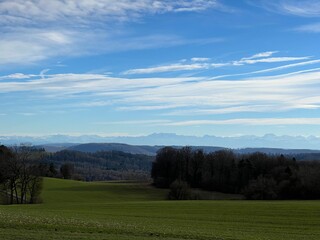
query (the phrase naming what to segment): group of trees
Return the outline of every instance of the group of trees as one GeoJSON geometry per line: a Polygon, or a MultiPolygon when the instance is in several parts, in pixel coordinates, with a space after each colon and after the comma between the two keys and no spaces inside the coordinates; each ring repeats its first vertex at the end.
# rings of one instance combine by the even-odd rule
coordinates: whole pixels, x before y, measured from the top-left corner
{"type": "Polygon", "coordinates": [[[17,204],[36,203],[41,199],[39,198],[42,188],[42,179],[41,174],[42,170],[41,165],[38,161],[41,157],[39,151],[34,151],[27,147],[16,147],[10,149],[2,145],[0,147],[0,193],[1,199],[4,203],[9,204],[17,204]]]}
{"type": "Polygon", "coordinates": [[[49,163],[43,160],[46,159],[46,155],[44,154],[42,158],[42,162],[40,163],[41,175],[41,176],[45,177],[58,178],[68,179],[72,179],[74,175],[74,165],[70,163],[64,163],[61,165],[59,170],[58,171],[54,163],[49,163]]]}
{"type": "Polygon", "coordinates": [[[166,147],[158,151],[155,161],[152,168],[152,176],[155,186],[163,188],[167,188],[176,186],[178,182],[180,188],[186,184],[192,188],[200,188],[205,190],[222,192],[227,193],[242,193],[249,199],[316,199],[320,198],[320,161],[298,161],[294,158],[281,155],[277,156],[260,153],[237,155],[230,151],[225,150],[209,153],[205,153],[201,150],[193,150],[189,147],[185,147],[181,149],[177,149],[170,147],[166,147]]]}

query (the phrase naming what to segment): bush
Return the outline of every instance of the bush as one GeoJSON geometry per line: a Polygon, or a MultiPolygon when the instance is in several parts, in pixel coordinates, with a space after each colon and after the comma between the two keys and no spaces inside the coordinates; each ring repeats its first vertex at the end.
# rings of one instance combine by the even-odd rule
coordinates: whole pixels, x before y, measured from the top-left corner
{"type": "Polygon", "coordinates": [[[243,193],[247,199],[260,200],[266,200],[277,199],[278,195],[276,190],[277,186],[276,181],[272,178],[267,178],[260,175],[256,180],[253,180],[249,182],[248,186],[244,189],[243,193]]]}
{"type": "Polygon", "coordinates": [[[168,195],[168,198],[171,200],[187,200],[192,198],[190,190],[188,185],[186,182],[179,180],[175,180],[170,186],[170,191],[168,195]]]}

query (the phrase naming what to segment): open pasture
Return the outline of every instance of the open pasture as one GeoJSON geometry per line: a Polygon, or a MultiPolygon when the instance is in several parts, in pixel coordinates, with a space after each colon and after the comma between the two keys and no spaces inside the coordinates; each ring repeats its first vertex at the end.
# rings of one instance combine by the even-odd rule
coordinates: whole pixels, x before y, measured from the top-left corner
{"type": "Polygon", "coordinates": [[[0,239],[78,239],[117,239],[121,240],[128,239],[201,239],[205,240],[224,239],[246,240],[255,239],[264,240],[278,239],[299,240],[304,239],[313,240],[320,239],[320,201],[245,201],[241,200],[195,201],[165,201],[167,190],[156,189],[144,183],[122,182],[90,183],[47,178],[44,182],[43,203],[36,205],[23,205],[0,206],[0,239]]]}

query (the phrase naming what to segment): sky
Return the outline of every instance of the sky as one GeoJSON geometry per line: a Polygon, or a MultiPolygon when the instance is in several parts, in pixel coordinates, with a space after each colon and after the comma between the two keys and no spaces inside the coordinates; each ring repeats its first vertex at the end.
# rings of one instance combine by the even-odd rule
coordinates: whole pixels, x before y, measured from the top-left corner
{"type": "Polygon", "coordinates": [[[61,134],[78,135],[95,134],[103,136],[137,136],[155,133],[171,133],[200,136],[205,135],[228,136],[276,134],[281,135],[320,136],[320,0],[314,0],[161,0],[0,0],[0,135],[42,135],[61,134]]]}

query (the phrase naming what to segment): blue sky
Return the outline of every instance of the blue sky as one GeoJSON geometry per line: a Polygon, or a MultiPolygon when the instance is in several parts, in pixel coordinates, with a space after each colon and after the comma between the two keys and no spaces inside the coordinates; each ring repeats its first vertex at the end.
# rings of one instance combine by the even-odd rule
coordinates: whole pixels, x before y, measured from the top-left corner
{"type": "Polygon", "coordinates": [[[96,134],[105,136],[142,135],[161,132],[200,136],[205,134],[223,136],[276,134],[281,135],[320,135],[320,2],[316,0],[241,0],[237,1],[217,0],[179,0],[175,1],[135,0],[72,0],[68,1],[56,0],[1,0],[0,5],[0,135],[96,134]]]}

